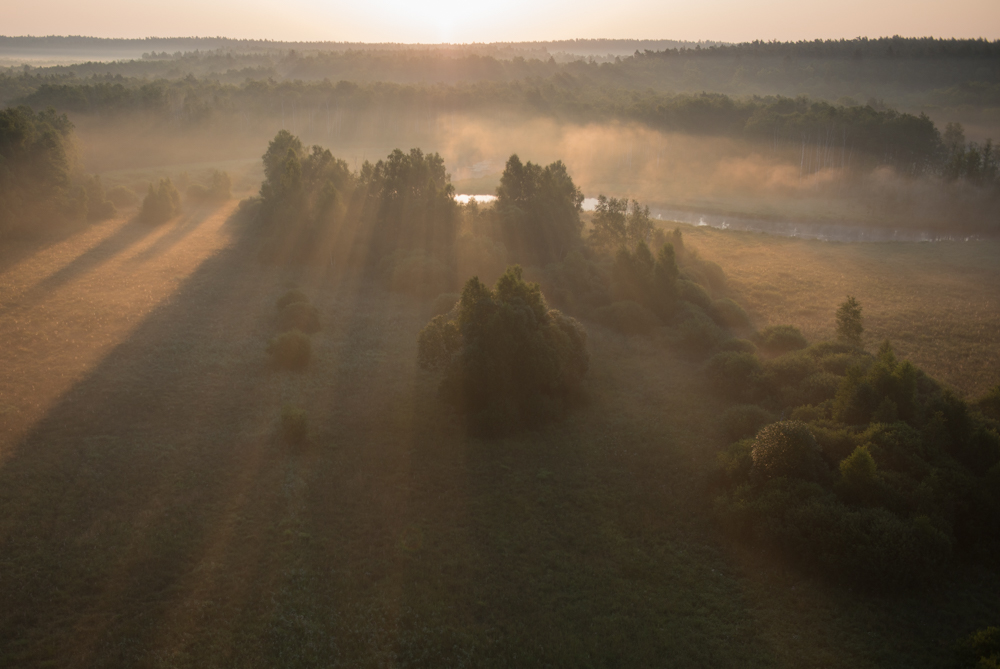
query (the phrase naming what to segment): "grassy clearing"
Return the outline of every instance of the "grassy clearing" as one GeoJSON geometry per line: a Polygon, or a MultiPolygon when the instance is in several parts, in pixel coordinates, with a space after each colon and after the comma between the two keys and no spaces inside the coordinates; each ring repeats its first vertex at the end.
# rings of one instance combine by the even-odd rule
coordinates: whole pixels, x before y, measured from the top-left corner
{"type": "MultiPolygon", "coordinates": [[[[17,337],[22,373],[4,372],[5,393],[38,408],[3,433],[0,484],[0,666],[569,666],[940,666],[950,658],[952,641],[1000,616],[997,575],[957,568],[929,591],[887,598],[832,589],[753,551],[731,544],[714,530],[704,478],[725,438],[717,418],[725,407],[700,381],[700,365],[642,338],[625,338],[589,322],[592,356],[588,404],[565,421],[511,440],[471,440],[436,394],[437,379],[416,366],[416,335],[430,316],[430,306],[316,269],[297,272],[258,265],[240,240],[224,249],[228,228],[213,218],[160,253],[146,253],[161,237],[123,238],[96,255],[92,250],[126,229],[122,222],[9,267],[3,274],[6,310],[0,316],[5,343],[19,331],[75,333],[73,337],[17,337]],[[263,348],[278,324],[274,303],[294,283],[310,296],[324,323],[312,339],[312,360],[304,373],[271,368],[263,348]],[[282,437],[281,412],[289,404],[309,414],[309,439],[292,449],[282,437]],[[57,372],[75,356],[80,359],[64,377],[57,372]]],[[[729,268],[734,291],[751,296],[724,237],[692,230],[691,243],[729,268]]]]}
{"type": "Polygon", "coordinates": [[[888,337],[901,357],[908,358],[939,380],[974,398],[1000,382],[1000,251],[1000,242],[966,242],[852,244],[796,239],[699,227],[681,226],[691,243],[726,269],[732,295],[750,312],[759,328],[767,324],[797,324],[811,341],[834,336],[836,308],[850,293],[862,303],[865,328],[864,343],[872,349],[888,337]]]}

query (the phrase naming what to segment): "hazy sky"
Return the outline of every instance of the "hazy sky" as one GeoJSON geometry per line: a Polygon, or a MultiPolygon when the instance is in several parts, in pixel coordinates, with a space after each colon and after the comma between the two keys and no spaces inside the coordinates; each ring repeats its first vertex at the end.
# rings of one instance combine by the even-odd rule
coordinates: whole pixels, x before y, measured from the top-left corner
{"type": "Polygon", "coordinates": [[[607,37],[737,41],[760,39],[790,40],[885,35],[1000,38],[1000,0],[839,0],[820,3],[803,0],[705,0],[680,2],[676,0],[433,0],[421,2],[402,0],[354,0],[350,2],[313,0],[175,0],[141,3],[131,0],[48,0],[44,2],[6,1],[0,31],[4,35],[82,35],[108,37],[189,36],[378,42],[470,42],[517,41],[607,37]]]}

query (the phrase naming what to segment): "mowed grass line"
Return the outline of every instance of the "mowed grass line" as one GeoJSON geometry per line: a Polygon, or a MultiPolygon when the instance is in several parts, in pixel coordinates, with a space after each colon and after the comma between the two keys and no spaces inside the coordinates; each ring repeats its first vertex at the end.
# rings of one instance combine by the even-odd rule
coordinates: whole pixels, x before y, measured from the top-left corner
{"type": "Polygon", "coordinates": [[[206,259],[118,345],[60,398],[0,467],[0,579],[11,586],[0,589],[0,665],[92,667],[523,666],[939,666],[948,659],[952,640],[998,616],[996,575],[957,570],[930,591],[888,599],[828,587],[717,534],[706,477],[723,439],[716,422],[724,406],[700,381],[700,364],[645,339],[622,337],[590,323],[592,360],[587,403],[558,424],[514,438],[486,442],[466,437],[456,416],[436,398],[437,377],[416,367],[416,334],[429,317],[424,306],[362,280],[335,282],[321,269],[294,271],[259,266],[248,239],[206,259]],[[313,336],[313,360],[302,374],[271,368],[263,347],[276,328],[275,301],[294,280],[321,313],[323,330],[313,336]],[[277,436],[284,403],[307,409],[311,427],[307,445],[293,449],[277,436]]]}
{"type": "Polygon", "coordinates": [[[885,339],[891,340],[899,356],[909,359],[937,379],[974,399],[1000,382],[1000,242],[870,243],[845,243],[798,239],[735,231],[722,231],[704,227],[682,226],[686,240],[726,270],[731,294],[748,310],[759,328],[769,324],[791,324],[800,327],[809,340],[821,340],[834,336],[836,308],[850,293],[862,303],[866,331],[863,340],[872,351],[885,339]]]}

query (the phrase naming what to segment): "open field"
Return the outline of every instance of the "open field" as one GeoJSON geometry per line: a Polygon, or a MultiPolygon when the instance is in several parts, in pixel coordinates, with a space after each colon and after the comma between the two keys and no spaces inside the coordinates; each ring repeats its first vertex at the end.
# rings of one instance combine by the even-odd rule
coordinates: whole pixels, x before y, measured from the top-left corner
{"type": "Polygon", "coordinates": [[[768,324],[795,324],[813,341],[834,336],[836,307],[850,293],[863,305],[866,331],[864,341],[871,350],[888,337],[899,354],[955,389],[975,399],[1000,382],[1000,246],[998,242],[955,242],[846,244],[683,226],[687,238],[709,258],[721,264],[727,272],[732,295],[745,306],[760,328],[768,324]]]}
{"type": "MultiPolygon", "coordinates": [[[[587,405],[560,423],[515,439],[484,441],[466,438],[456,417],[436,399],[436,378],[416,366],[416,335],[430,316],[427,306],[325,268],[295,270],[258,265],[232,201],[152,229],[119,217],[40,250],[11,248],[0,259],[0,335],[7,351],[0,381],[0,666],[135,667],[278,666],[544,666],[935,667],[949,662],[954,640],[1000,617],[998,575],[958,565],[925,591],[886,597],[828,587],[761,553],[730,543],[714,527],[705,479],[724,440],[717,419],[724,406],[700,380],[700,364],[643,338],[626,338],[588,322],[592,358],[587,405]],[[302,374],[271,369],[263,348],[275,331],[274,302],[294,281],[319,309],[324,330],[313,336],[313,360],[302,374]],[[285,403],[307,409],[311,427],[307,444],[294,450],[279,439],[279,416],[285,403]]],[[[998,381],[996,245],[850,246],[685,228],[687,242],[727,269],[733,293],[759,321],[799,323],[810,337],[830,335],[835,305],[850,291],[865,305],[870,340],[891,336],[900,352],[962,390],[975,393],[998,381]]]]}

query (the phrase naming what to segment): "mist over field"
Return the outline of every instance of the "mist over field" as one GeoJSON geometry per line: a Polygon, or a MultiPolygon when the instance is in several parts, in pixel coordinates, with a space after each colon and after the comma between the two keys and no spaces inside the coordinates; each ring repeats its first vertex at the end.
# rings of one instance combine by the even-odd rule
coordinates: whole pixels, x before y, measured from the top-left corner
{"type": "Polygon", "coordinates": [[[0,666],[388,666],[995,667],[1000,655],[1000,161],[1000,41],[891,37],[801,41],[570,40],[432,45],[185,38],[0,37],[0,501],[0,666]]]}

